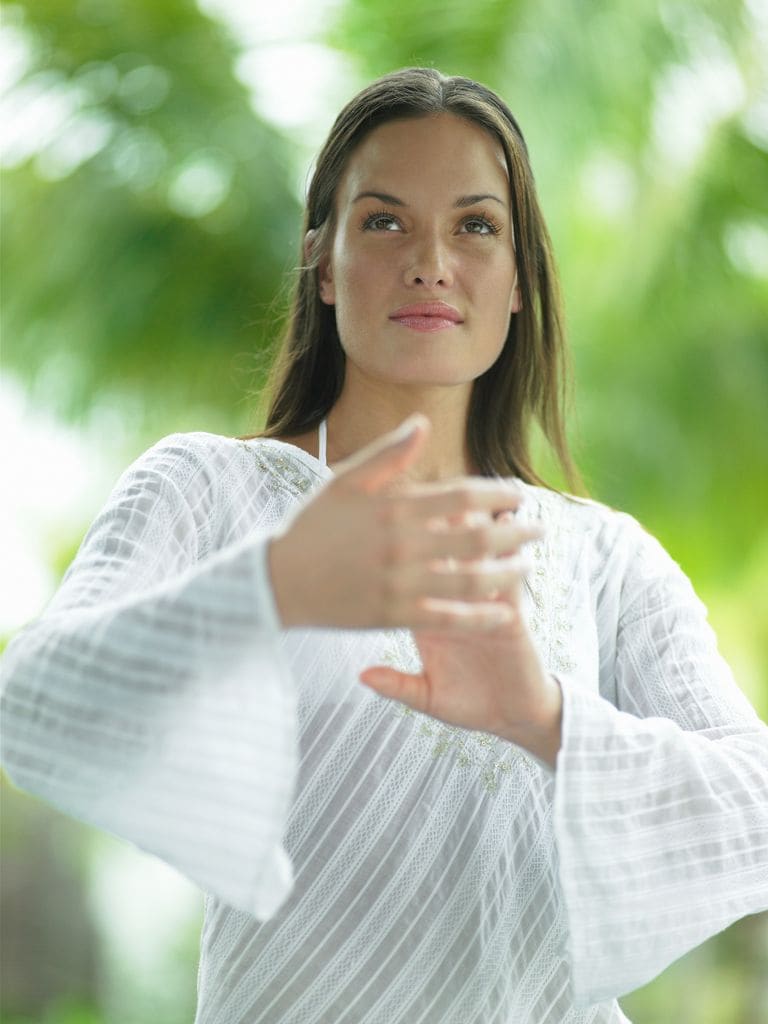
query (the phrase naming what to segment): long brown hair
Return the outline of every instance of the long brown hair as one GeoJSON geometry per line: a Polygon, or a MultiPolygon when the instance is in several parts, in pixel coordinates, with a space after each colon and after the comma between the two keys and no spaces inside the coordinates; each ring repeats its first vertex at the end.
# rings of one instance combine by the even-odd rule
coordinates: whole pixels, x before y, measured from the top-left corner
{"type": "Polygon", "coordinates": [[[545,483],[532,466],[531,428],[538,423],[573,490],[581,485],[568,449],[563,417],[569,379],[559,287],[549,235],[538,202],[526,144],[517,122],[505,103],[487,87],[462,76],[447,77],[434,69],[414,67],[393,72],[373,82],[349,102],[339,114],[318,157],[308,192],[302,235],[314,231],[310,253],[303,254],[286,328],[268,379],[266,426],[258,437],[292,437],[316,428],[338,399],[344,382],[345,357],[337,332],[334,308],[320,301],[318,287],[318,266],[321,256],[329,251],[335,226],[335,197],[350,155],[368,133],[385,122],[446,112],[480,125],[498,140],[504,150],[510,179],[514,232],[522,309],[511,318],[506,342],[496,362],[474,382],[468,413],[467,440],[472,461],[483,475],[515,475],[530,483],[545,483]]]}

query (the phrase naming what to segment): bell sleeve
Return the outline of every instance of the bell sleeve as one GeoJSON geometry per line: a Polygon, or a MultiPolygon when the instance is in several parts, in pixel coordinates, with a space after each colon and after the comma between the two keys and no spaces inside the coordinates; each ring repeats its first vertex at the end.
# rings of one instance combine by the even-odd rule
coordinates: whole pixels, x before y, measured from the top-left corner
{"type": "Polygon", "coordinates": [[[719,653],[705,610],[682,571],[658,544],[628,517],[620,517],[625,524],[614,546],[602,614],[611,624],[614,641],[605,657],[608,694],[603,696],[563,677],[563,740],[555,772],[554,820],[560,879],[567,920],[567,948],[574,1004],[581,1007],[625,994],[647,983],[679,957],[741,917],[768,909],[768,730],[739,689],[719,653]]]}
{"type": "Polygon", "coordinates": [[[265,919],[273,914],[292,889],[291,867],[281,843],[297,773],[295,694],[278,646],[280,624],[272,596],[267,563],[268,533],[256,531],[234,544],[216,548],[221,490],[236,446],[212,435],[177,435],[157,444],[125,473],[87,535],[60,588],[46,612],[11,642],[2,663],[2,755],[10,780],[64,812],[125,839],[168,863],[201,887],[236,908],[265,919]]]}

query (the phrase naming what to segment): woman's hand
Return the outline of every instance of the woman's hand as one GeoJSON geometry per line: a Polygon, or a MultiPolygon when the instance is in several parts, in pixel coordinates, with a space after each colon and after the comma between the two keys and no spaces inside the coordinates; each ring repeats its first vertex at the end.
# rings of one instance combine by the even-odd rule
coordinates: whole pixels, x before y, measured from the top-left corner
{"type": "MultiPolygon", "coordinates": [[[[361,673],[361,680],[382,695],[399,701],[419,711],[459,727],[493,733],[521,745],[554,767],[560,744],[562,694],[558,683],[546,672],[525,621],[521,606],[523,578],[528,565],[520,556],[518,578],[496,598],[505,603],[510,613],[510,620],[482,633],[418,630],[413,633],[421,656],[423,671],[417,675],[403,673],[386,666],[374,666],[361,673]]],[[[513,519],[506,513],[502,518],[513,519]]]]}
{"type": "Polygon", "coordinates": [[[512,618],[512,610],[495,596],[520,580],[519,560],[499,557],[540,534],[538,528],[516,524],[514,517],[493,519],[498,513],[517,509],[521,495],[513,483],[474,477],[428,484],[407,484],[398,479],[422,452],[429,425],[425,417],[416,415],[339,466],[337,474],[296,513],[270,545],[270,571],[276,604],[283,625],[373,628],[449,629],[463,632],[489,629],[512,618]],[[473,522],[466,518],[469,513],[479,514],[473,522]],[[460,567],[447,570],[452,562],[460,567]]]}

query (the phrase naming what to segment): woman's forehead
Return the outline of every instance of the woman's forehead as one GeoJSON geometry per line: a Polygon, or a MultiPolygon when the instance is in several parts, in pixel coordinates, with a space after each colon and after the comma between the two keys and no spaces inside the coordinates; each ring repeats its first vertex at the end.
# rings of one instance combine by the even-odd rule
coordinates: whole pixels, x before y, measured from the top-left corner
{"type": "Polygon", "coordinates": [[[481,126],[448,113],[385,122],[367,135],[351,155],[340,184],[339,199],[346,204],[354,202],[359,194],[368,191],[398,195],[397,189],[418,193],[438,190],[441,195],[498,195],[506,202],[509,191],[509,178],[505,154],[500,142],[481,126]]]}

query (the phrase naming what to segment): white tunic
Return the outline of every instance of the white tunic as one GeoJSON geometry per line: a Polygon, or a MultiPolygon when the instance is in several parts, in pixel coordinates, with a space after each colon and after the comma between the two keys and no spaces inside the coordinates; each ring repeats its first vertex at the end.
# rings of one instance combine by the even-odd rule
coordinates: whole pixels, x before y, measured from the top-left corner
{"type": "Polygon", "coordinates": [[[290,445],[268,440],[241,442],[198,432],[161,440],[122,476],[45,614],[11,643],[4,661],[3,754],[11,779],[71,814],[125,838],[173,865],[207,892],[200,961],[197,1024],[566,1024],[625,1021],[614,998],[644,984],[679,956],[743,915],[768,908],[768,731],[734,683],[687,579],[660,546],[627,515],[526,485],[522,515],[546,524],[527,591],[528,615],[544,660],[564,689],[563,739],[556,772],[500,738],[450,727],[382,698],[357,681],[363,667],[386,662],[415,670],[419,658],[408,631],[280,630],[265,560],[268,538],[296,505],[332,474],[324,464],[290,445]]]}

